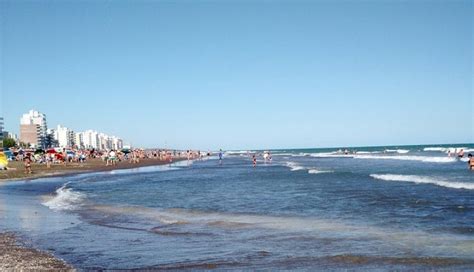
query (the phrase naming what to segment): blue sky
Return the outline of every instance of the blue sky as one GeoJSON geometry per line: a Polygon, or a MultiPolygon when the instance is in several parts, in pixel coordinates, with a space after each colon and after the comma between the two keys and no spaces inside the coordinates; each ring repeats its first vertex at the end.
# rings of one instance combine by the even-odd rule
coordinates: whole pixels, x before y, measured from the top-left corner
{"type": "Polygon", "coordinates": [[[164,1],[1,1],[0,6],[1,18],[1,114],[5,117],[6,129],[18,132],[20,114],[33,108],[46,113],[51,127],[59,123],[77,130],[95,129],[119,136],[137,146],[212,149],[280,148],[474,142],[473,51],[473,3],[469,1],[164,1]]]}

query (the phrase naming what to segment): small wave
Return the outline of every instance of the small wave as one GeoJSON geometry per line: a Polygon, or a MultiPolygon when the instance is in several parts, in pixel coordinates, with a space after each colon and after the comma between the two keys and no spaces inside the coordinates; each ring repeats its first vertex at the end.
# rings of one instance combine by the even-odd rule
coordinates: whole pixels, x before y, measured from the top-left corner
{"type": "Polygon", "coordinates": [[[394,153],[405,154],[410,152],[410,150],[402,149],[386,149],[385,152],[390,153],[394,153]]]}
{"type": "Polygon", "coordinates": [[[68,182],[66,184],[59,188],[55,191],[56,195],[52,198],[42,203],[45,207],[46,206],[51,209],[56,211],[67,210],[73,210],[81,206],[85,198],[85,195],[79,192],[74,192],[71,188],[67,188],[68,182]]]}
{"type": "Polygon", "coordinates": [[[291,171],[296,171],[305,170],[306,168],[294,162],[288,162],[287,161],[286,166],[290,168],[291,171]]]}
{"type": "Polygon", "coordinates": [[[434,179],[430,177],[413,175],[386,174],[371,174],[370,176],[375,179],[383,180],[388,181],[395,181],[412,182],[418,184],[432,184],[444,187],[458,189],[463,189],[474,190],[474,183],[460,182],[454,182],[439,180],[434,179]]]}
{"type": "Polygon", "coordinates": [[[244,155],[249,153],[250,152],[252,151],[240,150],[242,151],[226,151],[225,154],[228,155],[244,155]]]}
{"type": "Polygon", "coordinates": [[[354,158],[359,159],[378,159],[395,160],[399,160],[418,161],[436,163],[446,163],[457,162],[456,158],[450,157],[440,157],[418,156],[388,156],[366,155],[356,155],[358,156],[354,156],[354,158]]]}
{"type": "Polygon", "coordinates": [[[424,151],[434,151],[445,152],[446,150],[446,148],[440,147],[427,147],[422,150],[424,151]]]}
{"type": "Polygon", "coordinates": [[[470,152],[474,151],[474,149],[469,149],[465,147],[427,147],[423,149],[423,151],[432,152],[445,152],[443,153],[452,152],[458,152],[461,150],[463,150],[465,152],[470,152]]]}
{"type": "Polygon", "coordinates": [[[325,170],[321,170],[313,168],[312,168],[308,170],[308,174],[315,174],[330,173],[334,171],[325,170]]]}
{"type": "Polygon", "coordinates": [[[313,153],[308,156],[319,158],[350,158],[354,157],[354,155],[348,154],[342,154],[337,152],[334,152],[330,153],[313,153]]]}

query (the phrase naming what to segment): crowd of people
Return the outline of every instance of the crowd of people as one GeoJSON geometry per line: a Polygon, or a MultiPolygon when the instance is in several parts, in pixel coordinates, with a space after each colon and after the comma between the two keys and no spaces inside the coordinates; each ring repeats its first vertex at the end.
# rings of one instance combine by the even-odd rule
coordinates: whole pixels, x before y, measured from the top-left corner
{"type": "Polygon", "coordinates": [[[115,166],[120,163],[125,163],[138,164],[143,160],[153,159],[165,162],[170,163],[177,159],[186,159],[188,160],[201,159],[205,156],[211,156],[210,152],[205,153],[200,151],[190,150],[183,151],[177,150],[156,149],[152,150],[138,149],[105,150],[89,149],[51,148],[46,150],[38,149],[35,150],[31,149],[12,148],[8,151],[7,156],[9,161],[16,161],[23,162],[25,174],[32,174],[32,165],[46,165],[47,169],[54,165],[66,165],[72,163],[82,164],[89,160],[101,160],[107,166],[115,166]]]}

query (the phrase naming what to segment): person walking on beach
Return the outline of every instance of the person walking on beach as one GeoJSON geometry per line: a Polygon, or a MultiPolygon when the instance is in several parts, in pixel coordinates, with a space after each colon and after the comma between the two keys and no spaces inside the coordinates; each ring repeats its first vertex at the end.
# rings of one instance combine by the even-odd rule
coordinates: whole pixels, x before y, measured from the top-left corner
{"type": "Polygon", "coordinates": [[[108,159],[110,161],[110,165],[115,166],[116,164],[116,154],[114,150],[111,150],[109,154],[108,159]]]}
{"type": "Polygon", "coordinates": [[[27,155],[24,160],[25,174],[30,174],[32,173],[31,164],[31,160],[30,155],[27,155]]]}
{"type": "Polygon", "coordinates": [[[46,154],[46,162],[47,168],[51,168],[52,158],[51,154],[46,154]]]}
{"type": "Polygon", "coordinates": [[[63,148],[62,154],[64,166],[68,165],[67,164],[67,158],[68,160],[67,156],[68,156],[65,148],[63,148]]]}

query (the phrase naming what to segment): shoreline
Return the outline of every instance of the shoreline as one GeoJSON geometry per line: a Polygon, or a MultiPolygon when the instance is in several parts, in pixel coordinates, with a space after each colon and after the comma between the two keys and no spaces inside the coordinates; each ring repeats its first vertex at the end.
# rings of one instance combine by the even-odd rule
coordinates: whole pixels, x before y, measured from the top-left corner
{"type": "Polygon", "coordinates": [[[43,270],[66,271],[76,271],[71,265],[47,252],[38,250],[24,245],[21,240],[14,233],[8,232],[4,233],[0,232],[0,271],[6,271],[28,270],[34,271],[43,270]]]}
{"type": "MultiPolygon", "coordinates": [[[[63,177],[87,173],[104,172],[116,170],[131,169],[152,166],[168,165],[170,162],[156,159],[143,159],[138,163],[133,164],[128,162],[120,162],[114,166],[106,166],[102,160],[98,159],[91,159],[84,163],[70,163],[66,165],[52,165],[50,169],[43,165],[33,165],[33,174],[25,174],[23,165],[19,162],[11,163],[18,168],[11,170],[6,170],[0,171],[0,184],[6,182],[19,181],[23,180],[28,181],[44,178],[55,177],[63,177]]],[[[176,158],[172,163],[185,160],[185,158],[176,158]]]]}
{"type": "MultiPolygon", "coordinates": [[[[74,267],[61,259],[48,252],[42,251],[31,246],[27,246],[15,232],[7,232],[4,230],[0,230],[0,271],[9,270],[33,270],[76,271],[74,267]]],[[[145,167],[165,165],[170,164],[169,162],[156,159],[143,159],[138,163],[134,164],[127,162],[123,162],[114,166],[105,166],[103,162],[99,160],[95,160],[91,163],[84,165],[84,169],[77,169],[71,168],[72,162],[69,166],[55,165],[55,169],[51,168],[46,170],[42,169],[32,175],[28,176],[11,178],[0,178],[0,184],[10,182],[23,180],[28,181],[44,178],[53,177],[64,177],[87,173],[96,173],[103,172],[126,169],[133,169],[145,167]]],[[[178,158],[171,163],[174,163],[185,160],[184,158],[178,158]]],[[[23,174],[23,168],[8,171],[19,171],[23,174]]]]}

